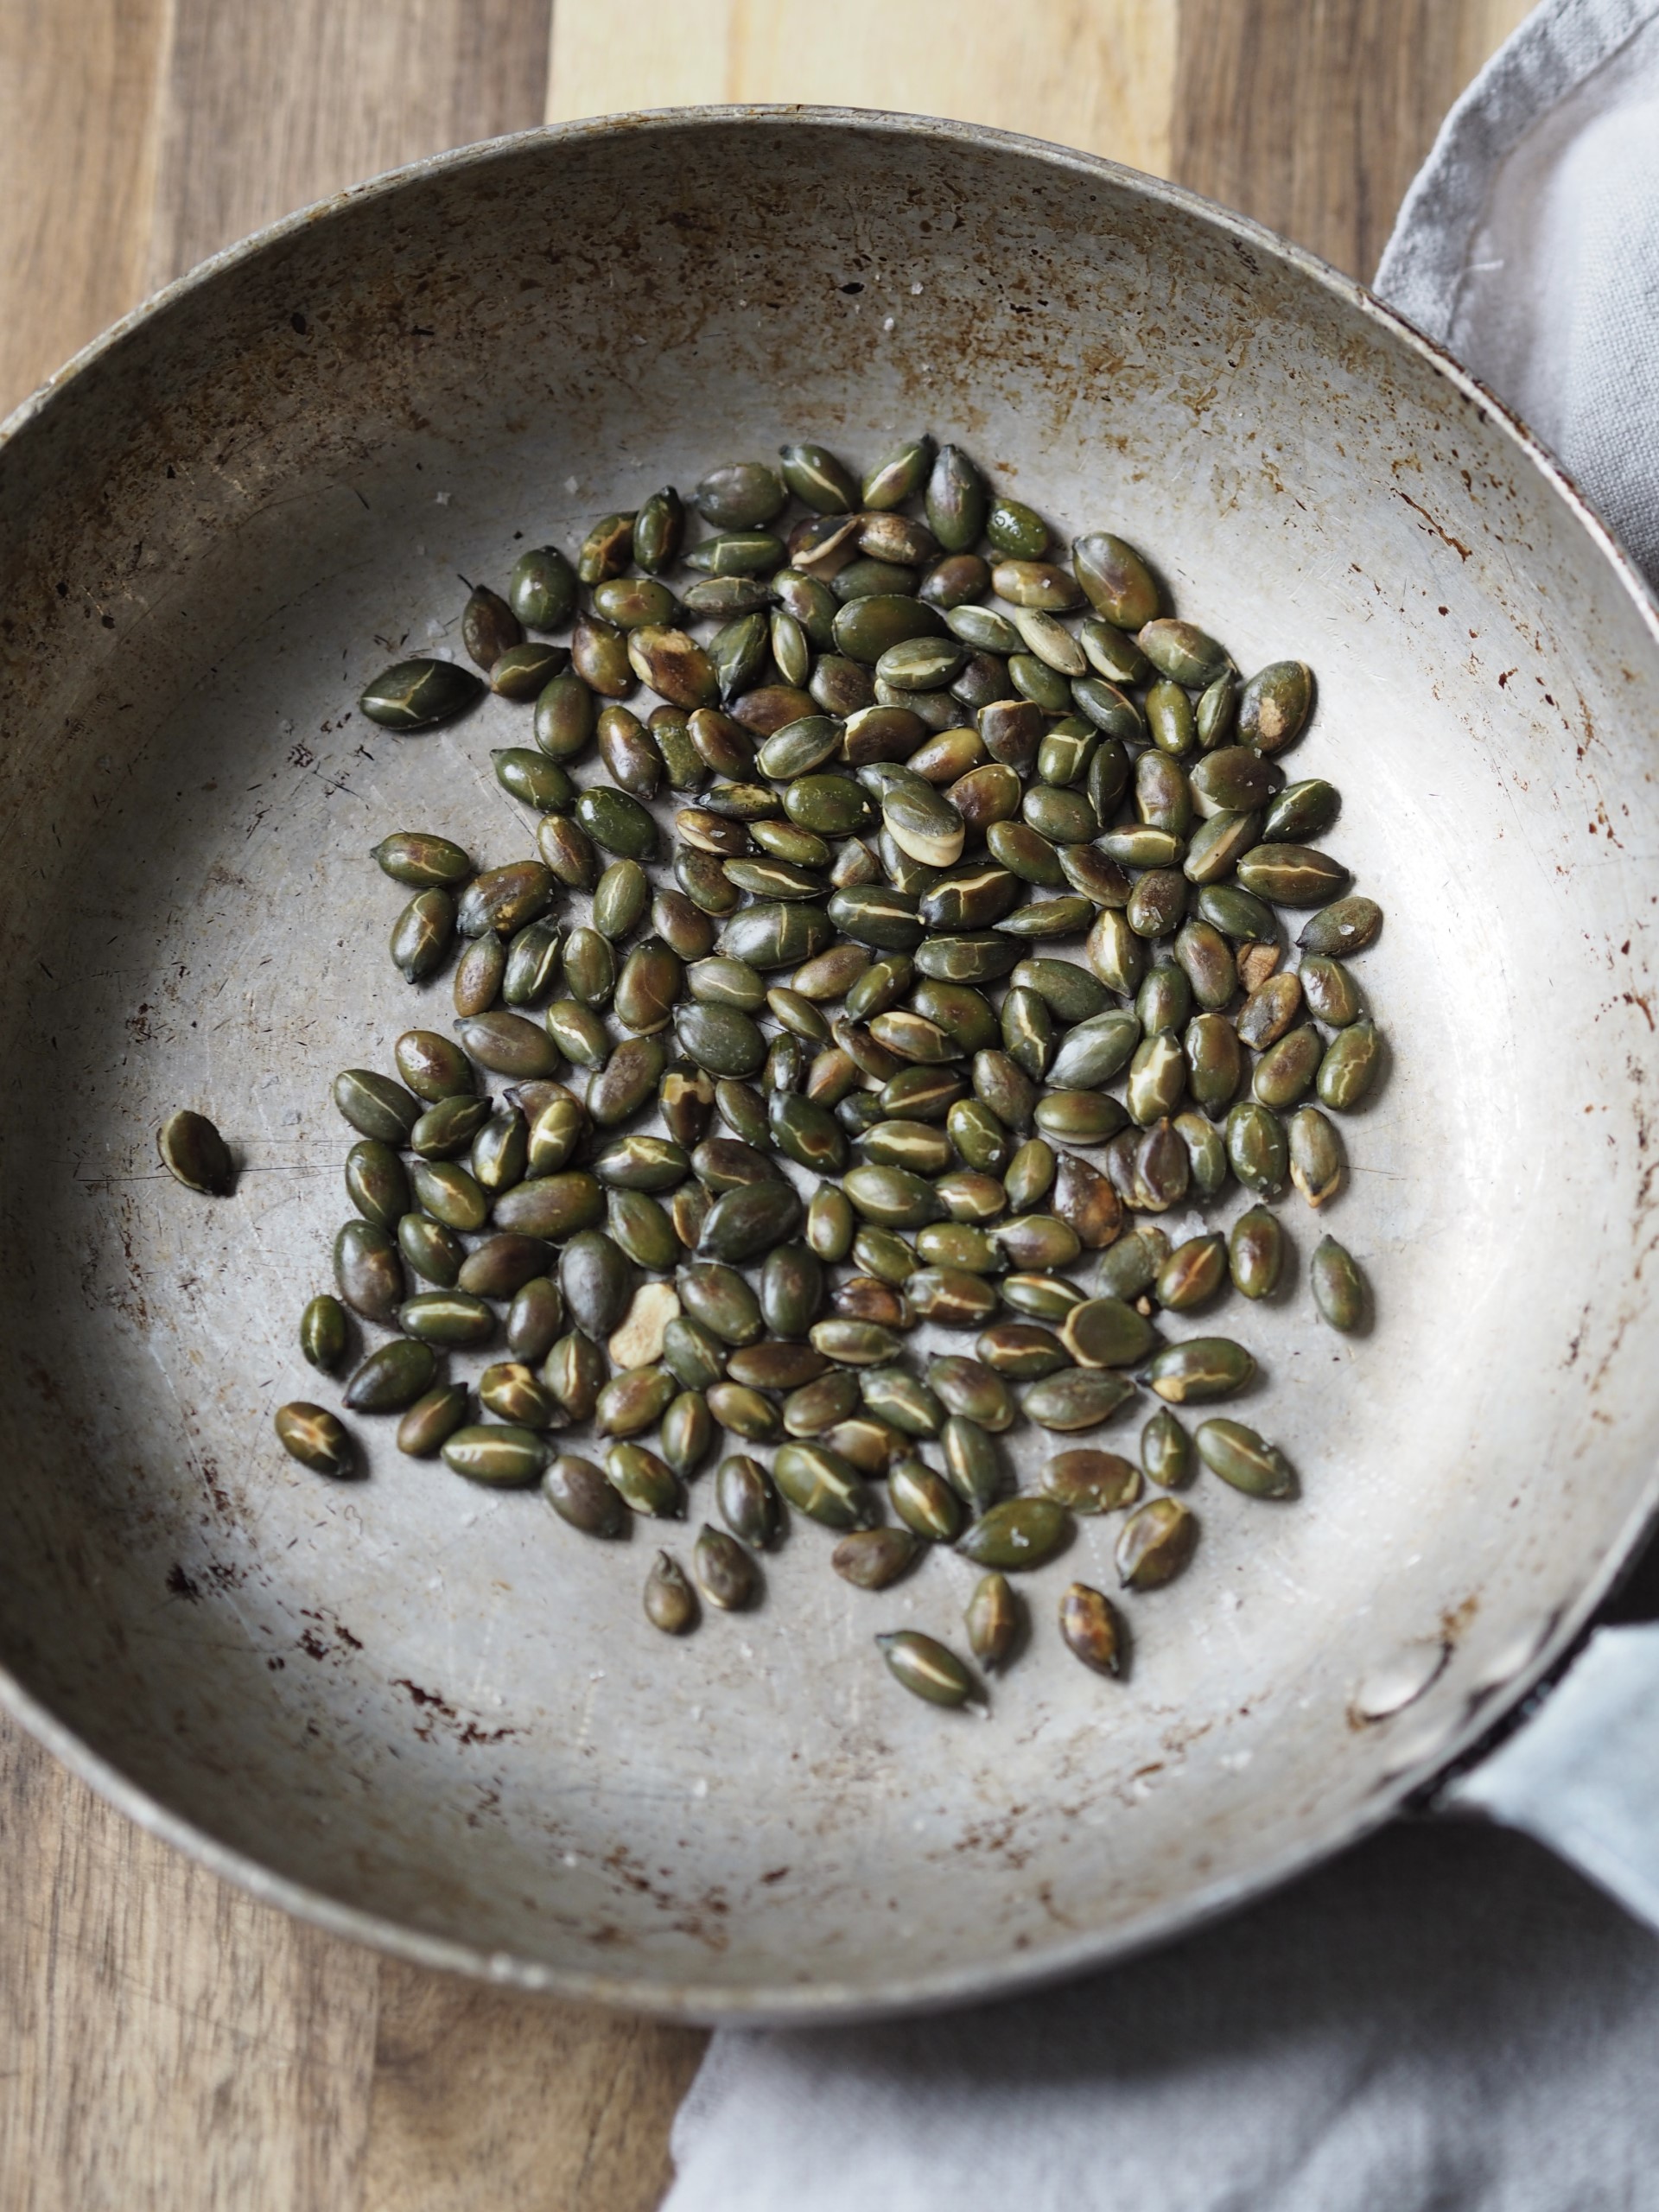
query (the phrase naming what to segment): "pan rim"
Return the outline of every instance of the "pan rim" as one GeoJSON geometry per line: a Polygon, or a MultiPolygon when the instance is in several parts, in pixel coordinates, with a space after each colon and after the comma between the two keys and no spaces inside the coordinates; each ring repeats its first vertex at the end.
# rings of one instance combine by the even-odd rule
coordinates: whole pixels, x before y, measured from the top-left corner
{"type": "MultiPolygon", "coordinates": [[[[121,1773],[0,1663],[0,1706],[76,1777],[141,1827],[176,1847],[262,1904],[391,1956],[531,1993],[683,2021],[753,2025],[847,2022],[923,2012],[1032,1991],[1126,1959],[1197,1930],[1364,1839],[1477,1747],[1570,1652],[1659,1522],[1659,1465],[1643,1497],[1573,1600],[1561,1608],[1525,1666],[1471,1702],[1459,1724],[1425,1752],[1382,1777],[1366,1802],[1320,1823],[1278,1856],[1150,1910],[1128,1927],[1077,1936],[1042,1949],[871,1985],[830,1982],[747,1986],[573,1971],[422,1930],[363,1907],[343,1904],[220,1841],[121,1773]]],[[[201,261],[90,340],[0,423],[0,455],[51,410],[65,389],[135,334],[218,280],[322,222],[433,178],[463,173],[542,143],[575,143],[642,132],[690,133],[713,127],[868,132],[1014,153],[1052,170],[1107,179],[1145,200],[1197,217],[1216,232],[1298,272],[1417,356],[1498,428],[1514,448],[1553,487],[1613,574],[1659,647],[1659,596],[1537,434],[1446,350],[1359,282],[1255,221],[1184,188],[1100,156],[1020,133],[934,118],[844,106],[747,103],[630,111],[510,133],[405,164],[299,209],[201,261]]]]}

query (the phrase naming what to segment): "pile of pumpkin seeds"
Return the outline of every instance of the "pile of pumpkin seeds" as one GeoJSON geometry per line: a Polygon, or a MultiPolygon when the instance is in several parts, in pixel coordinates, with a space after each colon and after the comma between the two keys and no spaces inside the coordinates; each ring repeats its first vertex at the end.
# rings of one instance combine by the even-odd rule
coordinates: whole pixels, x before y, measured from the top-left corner
{"type": "MultiPolygon", "coordinates": [[[[357,1414],[399,1414],[398,1446],[484,1484],[539,1485],[562,1520],[596,1539],[687,1513],[688,1486],[712,1465],[714,1506],[685,1564],[660,1550],[643,1593],[648,1619],[671,1634],[757,1598],[760,1560],[791,1510],[836,1533],[828,1564],[861,1590],[885,1591],[945,1545],[981,1568],[961,1635],[981,1672],[1003,1666],[1027,1640],[1013,1576],[1054,1556],[1079,1515],[1121,1514],[1115,1571],[1129,1593],[1167,1584],[1192,1558],[1199,1519],[1182,1496],[1200,1466],[1255,1498],[1292,1497],[1297,1477],[1278,1446],[1230,1417],[1180,1418],[1245,1389],[1257,1363],[1199,1310],[1287,1294],[1287,1241],[1273,1205],[1289,1185],[1320,1209],[1343,1187],[1342,1116],[1367,1096],[1381,1048],[1347,963],[1376,938],[1382,912],[1314,842],[1337,819],[1338,791],[1279,766],[1311,715],[1313,675],[1295,659],[1243,675],[1214,638],[1173,613],[1147,560],[1107,531],[1076,539],[1065,565],[1032,508],[994,493],[964,451],[918,437],[857,478],[820,446],[714,468],[685,504],[671,487],[594,525],[571,561],[554,545],[524,553],[501,594],[474,588],[461,626],[469,658],[401,661],[361,694],[374,722],[411,735],[461,716],[486,691],[526,702],[534,741],[493,753],[499,783],[537,816],[536,853],[484,868],[443,836],[397,830],[372,855],[412,896],[391,930],[391,958],[416,987],[453,966],[454,1031],[415,1027],[396,1040],[395,1073],[348,1069],[333,1095],[353,1131],[333,1294],[306,1307],[301,1346],[321,1370],[346,1363],[353,1315],[390,1336],[354,1365],[343,1401],[357,1414]],[[998,1441],[1023,1417],[1068,1441],[1014,1495],[998,1441]],[[441,1354],[501,1343],[504,1354],[472,1386],[440,1376],[441,1354]],[[1161,1218],[1236,1195],[1236,1217],[1173,1241],[1161,1218]],[[1072,1441],[1141,1410],[1138,1455],[1072,1441]],[[959,1332],[963,1349],[911,1363],[906,1339],[918,1325],[959,1332]],[[605,779],[579,789],[569,769],[596,747],[605,779]],[[1281,908],[1302,919],[1292,965],[1281,908]]],[[[980,1675],[948,1642],[907,1628],[876,1638],[899,1682],[942,1706],[981,1697],[980,1675]]],[[[1112,1598],[1074,1582],[1059,1604],[1059,1635],[1088,1667],[1120,1674],[1129,1636],[1112,1598]]],[[[1308,1269],[1317,1313],[1340,1331],[1366,1325],[1370,1295],[1359,1266],[1327,1236],[1308,1269]]],[[[353,1471],[353,1442],[332,1411],[301,1402],[276,1416],[287,1450],[327,1474],[353,1471]]]]}

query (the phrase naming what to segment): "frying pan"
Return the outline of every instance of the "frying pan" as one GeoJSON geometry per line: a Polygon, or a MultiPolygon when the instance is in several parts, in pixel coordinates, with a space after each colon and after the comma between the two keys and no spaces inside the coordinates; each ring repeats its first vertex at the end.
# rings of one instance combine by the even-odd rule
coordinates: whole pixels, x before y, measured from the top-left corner
{"type": "MultiPolygon", "coordinates": [[[[0,454],[0,638],[5,660],[4,1129],[0,1639],[11,1710],[117,1804],[264,1898],[412,1958],[564,1994],[711,2019],[843,2016],[963,1999],[1102,1961],[1187,1927],[1336,1849],[1425,1792],[1569,1652],[1649,1525],[1656,1501],[1654,1017],[1659,624],[1646,590],[1548,457],[1461,372],[1353,284],[1243,221],[1107,162],[982,130],[882,115],[762,108],[615,118],[474,147],[344,195],[208,264],[100,341],[14,417],[0,454]],[[1185,1579],[1131,1606],[1135,1662],[1125,1684],[1090,1676],[1060,1648],[1052,1614],[1066,1581],[1110,1582],[1109,1524],[1027,1581],[1033,1643],[981,1719],[916,1705],[884,1673],[871,1637],[901,1624],[955,1637],[971,1571],[949,1554],[880,1598],[841,1584],[805,1523],[766,1564],[764,1605],[671,1643],[639,1611],[651,1538],[595,1546],[525,1495],[483,1494],[372,1434],[366,1480],[331,1485],[281,1456],[271,1412],[315,1389],[295,1332],[345,1210],[330,1077],[449,1013],[446,982],[411,994],[384,950],[399,896],[365,857],[392,827],[440,829],[491,861],[529,851],[529,825],[491,781],[488,747],[524,740],[525,710],[498,702],[435,736],[391,738],[353,711],[360,684],[405,647],[458,650],[459,585],[713,462],[817,437],[861,463],[918,428],[955,437],[1065,531],[1109,526],[1152,551],[1178,607],[1218,632],[1245,670],[1291,653],[1318,669],[1321,704],[1293,765],[1342,787],[1337,849],[1389,915],[1363,978],[1393,1052],[1386,1083],[1348,1128],[1354,1173],[1328,1224],[1370,1272],[1378,1323],[1360,1340],[1319,1329],[1304,1290],[1313,1217],[1284,1204],[1304,1288],[1241,1319],[1266,1378],[1239,1411],[1287,1445],[1305,1493],[1285,1506],[1200,1487],[1201,1548],[1185,1579]],[[234,1197],[200,1201],[160,1173],[153,1132],[180,1103],[213,1115],[242,1161],[234,1197]]],[[[1651,1631],[1599,1641],[1538,1716],[1449,1795],[1547,1833],[1651,1911],[1651,1631]]],[[[1028,1477],[1050,1440],[1009,1439],[1028,1477]]]]}

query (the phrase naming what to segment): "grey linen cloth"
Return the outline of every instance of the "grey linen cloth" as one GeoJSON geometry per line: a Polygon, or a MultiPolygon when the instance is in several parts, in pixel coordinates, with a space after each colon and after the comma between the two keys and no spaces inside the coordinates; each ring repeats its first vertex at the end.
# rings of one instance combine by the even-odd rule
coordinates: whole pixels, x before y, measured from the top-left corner
{"type": "MultiPolygon", "coordinates": [[[[1637,2212],[1659,2205],[1659,1942],[1532,1843],[1491,1829],[1401,1824],[1259,1906],[1157,1955],[1067,1988],[956,2015],[871,2027],[717,2036],[675,2125],[671,2212],[1637,2212]]],[[[1546,0],[1453,109],[1407,200],[1380,270],[1377,289],[1532,422],[1648,571],[1659,580],[1659,0],[1546,0]]],[[[1651,1617],[1659,1580],[1652,1561],[1624,1610],[1651,1617]]]]}

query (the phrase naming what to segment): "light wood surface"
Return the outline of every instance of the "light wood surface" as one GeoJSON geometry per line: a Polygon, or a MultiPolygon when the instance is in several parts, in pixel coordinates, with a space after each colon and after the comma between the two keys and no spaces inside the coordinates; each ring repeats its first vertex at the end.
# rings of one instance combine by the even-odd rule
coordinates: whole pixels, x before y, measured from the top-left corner
{"type": "MultiPolygon", "coordinates": [[[[0,0],[0,410],[9,407],[145,292],[258,224],[394,163],[539,120],[693,100],[807,99],[938,112],[1060,139],[1180,179],[1275,226],[1356,274],[1370,276],[1401,195],[1452,98],[1525,10],[1523,0],[637,0],[620,10],[601,0],[0,0]]],[[[0,1723],[0,2212],[632,2212],[657,2203],[668,2180],[667,2127],[702,2049],[698,2035],[533,2003],[390,1963],[252,1904],[110,1812],[10,1726],[0,1723]]]]}

